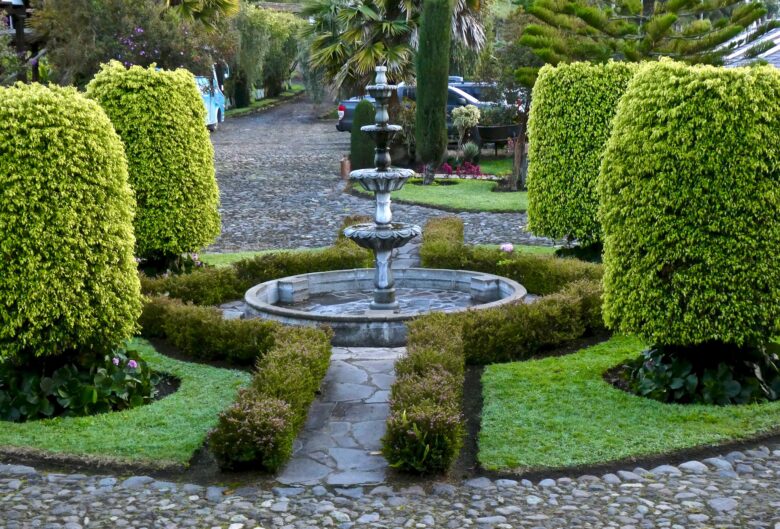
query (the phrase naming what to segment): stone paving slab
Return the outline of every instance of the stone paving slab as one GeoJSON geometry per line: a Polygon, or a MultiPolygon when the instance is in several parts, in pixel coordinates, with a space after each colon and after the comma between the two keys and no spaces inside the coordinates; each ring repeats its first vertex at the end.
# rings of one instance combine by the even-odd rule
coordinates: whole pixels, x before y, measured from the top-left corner
{"type": "Polygon", "coordinates": [[[386,477],[387,463],[381,455],[381,439],[385,430],[385,421],[389,411],[389,389],[394,379],[394,362],[405,352],[405,348],[334,348],[328,373],[323,382],[320,395],[310,408],[306,423],[294,446],[294,455],[276,479],[286,485],[309,485],[322,484],[347,486],[383,483],[386,477]]]}

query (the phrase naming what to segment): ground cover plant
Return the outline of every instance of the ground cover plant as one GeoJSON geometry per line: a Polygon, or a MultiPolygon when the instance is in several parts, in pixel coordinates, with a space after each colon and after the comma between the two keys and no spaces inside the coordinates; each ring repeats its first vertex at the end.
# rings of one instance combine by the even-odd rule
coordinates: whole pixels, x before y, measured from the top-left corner
{"type": "Polygon", "coordinates": [[[616,388],[602,377],[606,371],[636,357],[645,346],[638,338],[617,336],[608,341],[568,356],[487,366],[482,380],[484,403],[479,441],[479,463],[487,469],[521,471],[550,469],[578,465],[593,465],[628,458],[668,453],[673,451],[744,439],[775,430],[780,426],[780,406],[779,402],[738,406],[690,405],[668,404],[634,395],[616,388]]]}
{"type": "Polygon", "coordinates": [[[577,239],[583,246],[601,242],[601,228],[597,215],[599,201],[596,187],[602,155],[611,132],[611,125],[619,101],[637,68],[635,64],[611,62],[606,64],[576,63],[542,67],[533,90],[533,103],[528,124],[529,148],[529,163],[527,180],[529,207],[529,228],[536,234],[557,239],[577,239]]]}
{"type": "Polygon", "coordinates": [[[145,406],[117,412],[90,416],[49,419],[24,423],[4,423],[0,431],[0,449],[17,449],[68,455],[89,456],[103,461],[130,462],[158,468],[173,467],[181,468],[189,463],[194,452],[202,446],[209,430],[216,425],[219,413],[234,401],[238,389],[249,384],[251,375],[243,372],[216,368],[199,364],[182,362],[159,354],[145,340],[133,339],[129,345],[154,371],[171,375],[181,382],[175,393],[145,406]]]}
{"type": "Polygon", "coordinates": [[[129,177],[138,205],[134,222],[136,238],[136,255],[148,261],[152,267],[163,271],[184,252],[196,252],[213,241],[220,232],[220,220],[218,211],[219,197],[213,160],[214,153],[207,131],[204,126],[205,110],[192,74],[184,70],[167,71],[135,66],[127,69],[115,60],[103,67],[87,87],[87,95],[98,102],[105,109],[124,144],[129,164],[129,177]]]}
{"type": "MultiPolygon", "coordinates": [[[[448,179],[436,179],[432,185],[421,185],[420,179],[412,179],[400,190],[391,194],[392,198],[395,202],[430,206],[452,211],[524,212],[528,208],[527,196],[526,192],[505,193],[493,191],[499,183],[493,181],[474,179],[448,179]]],[[[354,185],[355,192],[368,196],[369,193],[354,185]]]]}
{"type": "Polygon", "coordinates": [[[775,147],[780,139],[780,74],[772,67],[738,68],[691,67],[669,61],[645,65],[633,79],[617,110],[612,136],[607,145],[600,176],[601,214],[605,237],[604,315],[607,325],[619,332],[637,334],[652,347],[630,375],[633,390],[650,397],[683,402],[741,403],[780,397],[780,375],[776,356],[767,348],[780,319],[780,201],[776,191],[780,178],[775,147]]]}

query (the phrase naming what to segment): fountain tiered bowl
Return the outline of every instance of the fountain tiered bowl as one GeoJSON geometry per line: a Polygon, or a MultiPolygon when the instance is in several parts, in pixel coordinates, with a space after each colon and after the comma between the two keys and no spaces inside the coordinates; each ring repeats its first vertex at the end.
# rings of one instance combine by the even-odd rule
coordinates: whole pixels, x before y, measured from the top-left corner
{"type": "Polygon", "coordinates": [[[346,270],[304,274],[267,282],[251,288],[244,297],[249,307],[248,315],[300,326],[328,326],[334,330],[333,344],[338,346],[391,347],[404,345],[406,341],[406,323],[413,318],[432,312],[454,312],[491,308],[522,301],[527,292],[523,286],[507,278],[472,271],[393,267],[393,253],[421,234],[421,228],[416,225],[393,222],[390,196],[415,175],[414,171],[392,167],[389,146],[393,137],[402,127],[389,124],[387,104],[397,88],[386,81],[386,67],[376,67],[376,83],[366,88],[376,102],[376,124],[360,128],[376,142],[375,168],[353,171],[349,179],[376,195],[374,222],[350,226],[344,230],[344,235],[360,246],[372,250],[375,260],[375,268],[346,270]]]}

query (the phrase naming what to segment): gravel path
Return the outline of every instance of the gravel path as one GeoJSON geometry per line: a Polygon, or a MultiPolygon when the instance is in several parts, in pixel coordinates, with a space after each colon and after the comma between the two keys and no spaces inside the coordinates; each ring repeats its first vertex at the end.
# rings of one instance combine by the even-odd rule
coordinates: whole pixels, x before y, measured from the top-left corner
{"type": "Polygon", "coordinates": [[[162,482],[141,475],[127,478],[39,473],[30,467],[0,465],[0,529],[34,528],[62,529],[135,527],[139,528],[306,529],[333,527],[344,529],[369,527],[378,528],[579,528],[753,528],[780,529],[780,446],[727,454],[723,457],[657,468],[649,472],[639,469],[604,475],[542,480],[537,482],[477,478],[459,484],[437,483],[397,490],[387,486],[359,488],[279,487],[272,490],[248,487],[231,491],[224,488],[162,482]]]}
{"type": "MultiPolygon", "coordinates": [[[[339,160],[349,149],[349,134],[336,131],[334,120],[317,120],[315,106],[300,99],[264,113],[228,120],[212,137],[215,148],[217,176],[221,191],[223,228],[221,235],[209,251],[227,251],[325,246],[331,244],[343,216],[350,214],[374,214],[371,201],[343,193],[344,183],[339,176],[339,160]]],[[[522,229],[526,222],[526,214],[460,213],[465,222],[466,240],[471,243],[533,242],[545,245],[546,240],[533,237],[522,229]]],[[[396,220],[423,225],[429,217],[449,214],[437,209],[399,204],[392,206],[396,220]]]]}

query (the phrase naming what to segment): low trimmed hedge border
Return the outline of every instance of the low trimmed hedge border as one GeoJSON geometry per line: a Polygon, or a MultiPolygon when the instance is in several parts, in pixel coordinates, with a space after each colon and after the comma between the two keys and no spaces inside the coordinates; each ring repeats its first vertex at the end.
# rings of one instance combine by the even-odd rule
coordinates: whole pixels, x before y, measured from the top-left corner
{"type": "Polygon", "coordinates": [[[215,305],[243,298],[247,290],[257,284],[283,277],[308,273],[344,269],[362,268],[374,266],[371,252],[361,248],[348,239],[344,238],[342,232],[343,228],[349,225],[369,221],[367,216],[348,216],[344,220],[336,241],[333,246],[317,251],[297,250],[273,252],[242,260],[229,266],[199,268],[188,274],[163,276],[152,278],[141,275],[141,289],[143,294],[151,296],[165,295],[198,305],[215,305]]]}
{"type": "Polygon", "coordinates": [[[208,433],[217,423],[219,413],[233,402],[239,389],[250,385],[250,374],[175,360],[159,353],[143,339],[132,339],[129,344],[155,371],[172,375],[180,380],[179,388],[175,393],[146,405],[122,411],[83,417],[57,418],[21,423],[4,423],[0,429],[0,449],[81,457],[112,464],[130,464],[159,469],[180,469],[188,465],[193,455],[203,444],[208,433]]]}
{"type": "Polygon", "coordinates": [[[221,414],[217,426],[209,435],[209,445],[222,469],[258,468],[271,472],[278,470],[292,454],[294,440],[305,422],[308,410],[328,370],[331,352],[331,332],[309,328],[280,327],[275,334],[275,343],[268,353],[257,361],[257,371],[253,378],[251,388],[240,392],[236,403],[221,414]]]}
{"type": "Polygon", "coordinates": [[[423,259],[447,268],[460,268],[465,261],[481,263],[480,271],[500,274],[504,271],[514,271],[516,280],[529,279],[538,291],[548,294],[531,304],[517,304],[489,310],[450,314],[437,313],[422,317],[410,323],[407,354],[396,363],[397,379],[391,388],[390,409],[383,445],[383,454],[392,466],[402,471],[416,473],[438,473],[446,471],[458,457],[465,433],[465,419],[461,408],[465,364],[477,365],[527,359],[585,336],[604,331],[601,314],[600,266],[569,259],[542,256],[512,255],[486,249],[472,249],[462,244],[463,226],[459,219],[446,218],[429,221],[424,232],[423,259]]]}
{"type": "Polygon", "coordinates": [[[577,280],[601,280],[603,269],[601,265],[570,258],[561,258],[550,255],[532,254],[517,252],[510,254],[495,248],[465,245],[463,241],[463,222],[459,217],[449,216],[430,219],[425,226],[420,253],[422,265],[429,268],[437,268],[470,270],[504,276],[519,282],[532,294],[541,295],[551,294],[559,291],[566,285],[577,280]]]}

